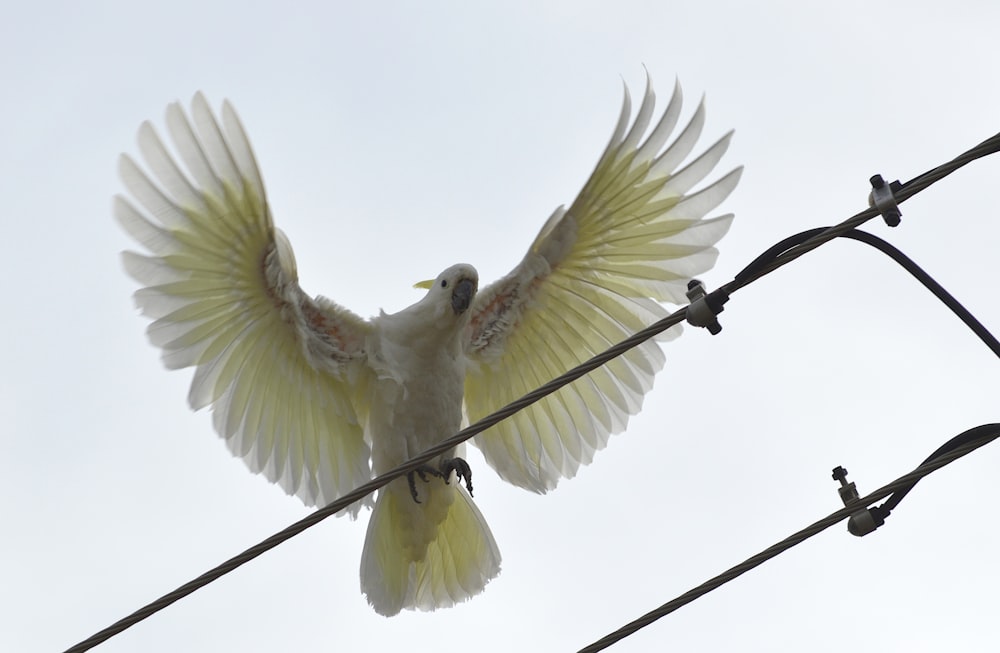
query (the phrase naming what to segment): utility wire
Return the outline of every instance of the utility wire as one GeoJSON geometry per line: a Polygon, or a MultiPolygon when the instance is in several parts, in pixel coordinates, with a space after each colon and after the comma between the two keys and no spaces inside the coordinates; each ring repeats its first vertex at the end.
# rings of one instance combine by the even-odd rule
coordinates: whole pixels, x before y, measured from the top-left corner
{"type": "MultiPolygon", "coordinates": [[[[827,229],[797,246],[790,249],[767,264],[763,264],[755,268],[752,264],[731,281],[718,289],[730,295],[737,290],[787,264],[819,246],[856,228],[880,214],[879,210],[873,207],[859,213],[833,227],[827,229]]],[[[893,194],[897,204],[905,201],[965,165],[983,157],[1000,151],[1000,132],[949,161],[922,174],[899,186],[893,194]]]]}
{"type": "Polygon", "coordinates": [[[995,355],[1000,359],[1000,343],[985,326],[935,280],[906,255],[886,241],[870,233],[858,230],[853,230],[846,233],[844,237],[862,242],[873,246],[892,258],[904,268],[941,301],[978,336],[995,355]]]}
{"type": "MultiPolygon", "coordinates": [[[[981,322],[925,271],[911,259],[885,240],[868,232],[852,229],[839,236],[867,244],[877,249],[891,258],[907,271],[942,302],[972,330],[996,356],[1000,359],[1000,343],[981,322]]],[[[784,239],[767,250],[738,274],[736,278],[751,274],[755,270],[794,246],[800,244],[829,231],[828,226],[805,231],[784,239]]]]}
{"type": "Polygon", "coordinates": [[[65,653],[81,653],[92,648],[248,562],[354,503],[399,477],[417,469],[431,460],[544,397],[683,320],[687,310],[683,308],[678,311],[631,336],[582,364],[536,389],[397,467],[375,478],[248,549],[118,621],[65,651],[65,653]]]}
{"type": "MultiPolygon", "coordinates": [[[[141,621],[347,507],[395,479],[408,473],[492,426],[686,319],[689,307],[683,307],[667,317],[647,327],[468,427],[390,471],[362,485],[333,502],[134,612],[68,649],[64,653],[83,653],[141,621]]],[[[870,208],[790,249],[774,259],[720,287],[715,293],[726,296],[780,268],[821,245],[861,225],[880,214],[876,208],[870,208]]],[[[904,201],[959,168],[977,159],[1000,150],[1000,134],[997,134],[948,162],[930,170],[900,187],[895,194],[897,202],[904,201]]]]}
{"type": "Polygon", "coordinates": [[[577,653],[593,653],[603,650],[661,618],[675,611],[808,539],[866,507],[900,490],[908,491],[922,478],[959,458],[1000,437],[1000,424],[989,424],[972,429],[969,433],[975,435],[974,439],[940,456],[922,464],[912,471],[853,503],[808,526],[746,560],[666,603],[582,649],[577,653]]]}

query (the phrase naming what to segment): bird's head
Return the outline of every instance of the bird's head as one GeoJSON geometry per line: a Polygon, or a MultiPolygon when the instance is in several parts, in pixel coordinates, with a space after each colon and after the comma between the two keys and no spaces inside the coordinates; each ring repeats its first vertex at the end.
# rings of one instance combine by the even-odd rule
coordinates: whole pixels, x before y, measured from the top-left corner
{"type": "Polygon", "coordinates": [[[458,264],[450,267],[440,273],[436,279],[419,282],[414,287],[429,290],[420,303],[426,303],[438,307],[446,307],[455,316],[463,316],[471,306],[478,289],[478,273],[475,268],[467,264],[458,264]]]}

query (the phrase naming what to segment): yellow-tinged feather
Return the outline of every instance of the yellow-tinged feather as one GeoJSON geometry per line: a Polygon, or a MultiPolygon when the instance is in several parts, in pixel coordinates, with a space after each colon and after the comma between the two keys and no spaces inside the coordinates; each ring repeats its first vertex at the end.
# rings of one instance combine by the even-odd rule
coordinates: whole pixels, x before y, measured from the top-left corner
{"type": "Polygon", "coordinates": [[[464,489],[457,483],[446,485],[440,480],[418,481],[417,487],[423,504],[413,503],[405,479],[397,479],[381,490],[370,520],[362,562],[361,588],[376,611],[386,616],[395,614],[405,607],[427,610],[454,605],[480,592],[485,583],[500,572],[500,554],[482,516],[464,489]]]}
{"type": "MultiPolygon", "coordinates": [[[[682,103],[678,85],[661,119],[653,120],[655,97],[649,84],[634,120],[630,126],[631,103],[627,90],[617,125],[594,171],[568,209],[557,209],[541,230],[522,263],[506,278],[481,290],[482,303],[473,309],[489,311],[489,318],[472,322],[484,331],[473,335],[472,368],[466,381],[466,409],[471,421],[482,417],[668,314],[653,300],[683,303],[687,280],[711,267],[717,257],[713,246],[728,228],[732,216],[704,220],[705,215],[729,195],[739,178],[739,169],[695,192],[686,193],[708,175],[727,149],[731,135],[726,135],[685,166],[680,167],[698,142],[705,119],[703,102],[671,144],[667,141],[678,121],[682,103]],[[494,318],[496,310],[510,303],[509,319],[494,318]]],[[[504,479],[541,493],[554,487],[560,478],[573,476],[638,410],[664,360],[656,342],[650,340],[476,437],[475,442],[504,479]]],[[[657,340],[673,337],[680,329],[672,329],[657,340]]]]}
{"type": "MultiPolygon", "coordinates": [[[[124,228],[155,255],[125,254],[126,270],[146,286],[135,293],[138,306],[155,321],[148,330],[152,342],[163,348],[167,367],[195,366],[189,401],[194,408],[213,405],[213,423],[234,453],[309,504],[329,501],[369,478],[369,448],[352,407],[351,390],[333,376],[317,371],[307,359],[301,337],[310,337],[308,329],[298,330],[278,308],[308,301],[297,289],[293,255],[272,227],[259,171],[241,125],[228,104],[223,107],[221,127],[201,94],[192,101],[192,124],[176,102],[167,109],[167,128],[183,166],[177,163],[149,123],[139,129],[139,147],[152,179],[129,156],[120,157],[119,168],[126,187],[141,209],[122,198],[115,198],[114,213],[124,228]],[[264,256],[273,247],[280,251],[279,275],[265,280],[264,256]]],[[[354,342],[363,341],[365,324],[331,303],[314,309],[332,326],[346,319],[342,332],[355,332],[354,342]]]]}

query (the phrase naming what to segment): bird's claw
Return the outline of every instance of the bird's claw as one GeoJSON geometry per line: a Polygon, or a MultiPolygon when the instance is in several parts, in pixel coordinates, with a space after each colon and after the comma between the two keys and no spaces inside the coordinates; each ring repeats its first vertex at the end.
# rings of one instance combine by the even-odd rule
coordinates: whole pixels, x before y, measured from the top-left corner
{"type": "Polygon", "coordinates": [[[408,473],[407,478],[409,489],[414,502],[421,503],[418,494],[415,479],[416,475],[425,483],[429,482],[431,476],[443,479],[447,485],[453,471],[460,483],[464,480],[466,489],[472,497],[473,488],[471,479],[472,475],[470,466],[464,459],[456,457],[442,461],[440,470],[428,465],[423,465],[408,473]]]}
{"type": "Polygon", "coordinates": [[[464,478],[466,488],[471,496],[473,496],[472,476],[471,467],[464,459],[456,457],[442,461],[441,470],[446,483],[448,483],[451,473],[455,472],[457,478],[460,484],[464,478]]]}
{"type": "Polygon", "coordinates": [[[423,465],[412,471],[407,474],[407,479],[410,492],[413,499],[416,503],[421,503],[418,496],[414,475],[419,476],[420,480],[426,483],[430,481],[428,475],[441,478],[445,475],[439,470],[427,465],[423,465]]]}

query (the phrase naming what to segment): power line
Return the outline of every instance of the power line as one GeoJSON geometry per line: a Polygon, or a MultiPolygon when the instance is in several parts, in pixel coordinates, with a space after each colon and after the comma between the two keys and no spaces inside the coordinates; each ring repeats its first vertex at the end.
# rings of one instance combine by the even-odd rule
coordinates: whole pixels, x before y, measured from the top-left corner
{"type": "MultiPolygon", "coordinates": [[[[399,477],[408,473],[503,420],[686,319],[690,306],[686,306],[638,332],[454,435],[390,471],[362,485],[333,502],[125,617],[68,649],[65,653],[83,653],[210,583],[338,512],[399,477]]],[[[724,285],[704,298],[720,306],[732,293],[784,266],[832,239],[839,237],[879,215],[879,208],[869,208],[766,261],[760,257],[732,281],[724,285]]],[[[1000,151],[1000,133],[947,162],[900,186],[894,186],[896,201],[904,201],[961,167],[981,157],[1000,151]]]]}
{"type": "MultiPolygon", "coordinates": [[[[872,207],[856,214],[841,223],[822,232],[785,252],[768,263],[762,262],[760,257],[754,261],[762,263],[755,267],[753,263],[733,280],[718,289],[730,294],[794,260],[825,243],[863,225],[866,222],[880,215],[879,209],[872,207]]],[[[905,201],[965,165],[983,157],[1000,151],[1000,132],[949,161],[934,168],[916,177],[905,183],[895,187],[894,196],[897,203],[905,201]]]]}
{"type": "MultiPolygon", "coordinates": [[[[894,260],[930,291],[972,330],[996,356],[1000,358],[1000,342],[960,303],[932,277],[912,260],[888,242],[868,232],[853,229],[840,235],[840,237],[864,243],[877,249],[894,260]]],[[[784,239],[767,250],[736,276],[738,278],[751,273],[755,269],[795,246],[826,232],[830,228],[814,228],[784,239]]]]}
{"type": "Polygon", "coordinates": [[[608,647],[745,573],[856,513],[862,505],[869,506],[878,501],[901,490],[907,491],[919,480],[940,468],[992,441],[1000,436],[1000,424],[988,424],[970,430],[976,437],[969,442],[941,456],[922,464],[911,472],[903,476],[862,498],[858,502],[839,510],[795,533],[709,580],[666,603],[582,649],[577,653],[595,653],[608,647]]]}

